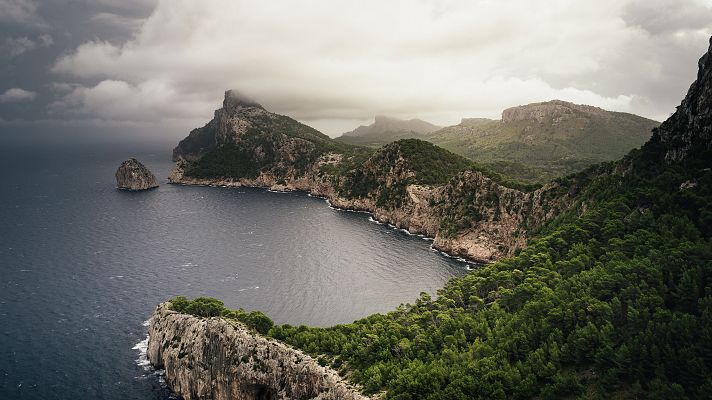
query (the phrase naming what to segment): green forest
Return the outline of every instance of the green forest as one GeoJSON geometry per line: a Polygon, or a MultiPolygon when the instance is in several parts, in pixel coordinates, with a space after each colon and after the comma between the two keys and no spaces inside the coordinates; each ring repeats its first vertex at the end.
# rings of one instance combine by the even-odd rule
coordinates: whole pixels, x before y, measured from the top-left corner
{"type": "MultiPolygon", "coordinates": [[[[326,328],[263,324],[258,329],[242,311],[229,311],[218,301],[214,313],[239,319],[275,338],[304,350],[361,386],[366,394],[383,393],[385,399],[559,398],[578,397],[597,399],[610,398],[690,399],[708,398],[712,392],[712,181],[709,153],[681,165],[665,165],[656,146],[650,143],[620,161],[599,166],[600,171],[579,197],[579,205],[546,225],[530,243],[514,257],[479,267],[464,277],[451,280],[434,298],[424,293],[412,304],[403,305],[388,314],[376,314],[353,323],[326,328]]],[[[179,298],[179,308],[184,311],[190,302],[179,298]]]]}

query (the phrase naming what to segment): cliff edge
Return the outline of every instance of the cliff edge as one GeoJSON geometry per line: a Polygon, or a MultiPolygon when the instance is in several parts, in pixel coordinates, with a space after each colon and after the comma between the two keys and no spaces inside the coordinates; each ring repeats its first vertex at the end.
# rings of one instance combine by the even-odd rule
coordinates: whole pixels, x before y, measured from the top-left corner
{"type": "Polygon", "coordinates": [[[267,400],[308,399],[331,400],[368,400],[331,369],[321,366],[311,357],[278,341],[263,337],[238,322],[220,318],[203,318],[172,311],[169,302],[159,305],[150,319],[149,330],[148,359],[156,368],[164,368],[166,372],[166,381],[170,388],[185,400],[202,399],[225,400],[267,400]]]}

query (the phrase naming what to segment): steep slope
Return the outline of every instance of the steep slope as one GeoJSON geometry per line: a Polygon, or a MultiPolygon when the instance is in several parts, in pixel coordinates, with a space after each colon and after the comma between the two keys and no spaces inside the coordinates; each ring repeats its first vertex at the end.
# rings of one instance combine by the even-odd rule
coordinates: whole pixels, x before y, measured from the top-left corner
{"type": "MultiPolygon", "coordinates": [[[[462,278],[452,280],[434,299],[424,293],[416,302],[384,315],[376,314],[350,324],[324,328],[273,326],[268,335],[321,358],[369,393],[381,393],[384,399],[593,398],[707,399],[712,391],[712,194],[711,122],[712,92],[712,39],[707,54],[700,60],[698,77],[675,114],[655,131],[651,140],[641,149],[630,152],[623,160],[588,169],[584,183],[570,186],[567,192],[543,191],[541,196],[574,197],[572,205],[538,229],[535,239],[513,257],[483,266],[462,278]]],[[[465,172],[450,180],[447,186],[459,185],[465,172]]],[[[472,202],[461,200],[462,207],[472,202]]]]}
{"type": "Polygon", "coordinates": [[[266,110],[259,104],[243,97],[235,91],[227,90],[223,103],[223,107],[215,111],[214,118],[202,128],[195,129],[184,139],[180,142],[173,152],[173,161],[184,160],[195,161],[219,147],[226,145],[233,145],[240,148],[251,148],[261,153],[255,156],[265,164],[282,161],[293,161],[280,159],[285,154],[277,154],[273,152],[274,148],[283,146],[292,148],[301,156],[308,160],[315,153],[321,151],[324,146],[328,147],[336,145],[329,137],[314,129],[285,116],[272,113],[266,110]],[[279,142],[280,146],[271,146],[271,142],[279,142]]]}
{"type": "Polygon", "coordinates": [[[388,143],[402,139],[415,138],[421,138],[426,134],[439,130],[442,128],[425,121],[418,119],[403,120],[384,116],[376,116],[373,124],[366,126],[360,126],[354,130],[345,133],[335,140],[345,143],[374,147],[379,147],[388,143]]]}
{"type": "Polygon", "coordinates": [[[207,399],[220,400],[279,400],[302,399],[337,400],[368,400],[333,371],[322,366],[309,356],[282,343],[261,337],[237,320],[224,318],[203,318],[174,311],[170,302],[158,306],[149,323],[149,344],[147,355],[153,365],[166,370],[167,384],[185,400],[207,399]]]}
{"type": "Polygon", "coordinates": [[[578,171],[597,163],[619,159],[632,149],[639,147],[649,139],[651,129],[657,126],[657,122],[631,114],[608,111],[595,107],[555,100],[510,108],[503,111],[501,120],[475,119],[463,119],[461,123],[427,135],[424,139],[442,147],[487,165],[495,171],[527,181],[544,181],[578,171]]]}

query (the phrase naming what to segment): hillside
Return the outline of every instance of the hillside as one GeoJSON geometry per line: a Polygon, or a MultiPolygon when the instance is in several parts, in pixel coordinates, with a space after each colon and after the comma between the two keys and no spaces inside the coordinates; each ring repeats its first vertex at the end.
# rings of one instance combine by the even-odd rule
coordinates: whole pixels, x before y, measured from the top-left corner
{"type": "Polygon", "coordinates": [[[434,247],[456,255],[480,261],[490,261],[512,254],[526,243],[529,233],[570,205],[571,196],[555,196],[551,193],[567,193],[587,178],[579,178],[546,185],[528,185],[513,181],[463,157],[419,139],[402,139],[377,149],[355,146],[332,140],[317,131],[290,118],[269,112],[259,105],[234,99],[232,92],[228,91],[223,106],[205,127],[192,131],[173,152],[178,163],[170,178],[172,183],[267,187],[276,190],[302,190],[328,199],[337,207],[373,212],[376,218],[412,232],[434,237],[434,247]],[[195,143],[210,143],[212,147],[196,146],[195,143]],[[462,204],[462,197],[468,199],[469,204],[462,204]]]}
{"type": "Polygon", "coordinates": [[[651,130],[659,123],[632,114],[608,111],[595,107],[555,100],[510,108],[503,111],[501,120],[477,119],[463,119],[460,124],[442,129],[429,135],[425,139],[454,152],[488,165],[496,171],[526,181],[545,181],[579,171],[593,164],[619,159],[632,149],[639,147],[649,139],[651,130]]]}
{"type": "MultiPolygon", "coordinates": [[[[453,279],[434,299],[425,293],[411,305],[405,305],[387,314],[376,314],[350,324],[324,328],[273,326],[267,335],[310,353],[361,386],[366,393],[381,393],[384,399],[599,398],[706,399],[712,390],[712,138],[712,39],[709,51],[700,59],[698,76],[677,111],[657,129],[641,149],[632,151],[619,161],[599,165],[557,182],[559,186],[536,191],[534,197],[508,189],[479,174],[475,181],[467,178],[473,171],[458,172],[438,193],[445,196],[431,201],[447,203],[440,211],[451,216],[453,208],[477,214],[466,221],[479,224],[489,219],[478,206],[495,200],[501,206],[489,210],[509,211],[533,202],[535,206],[515,219],[499,217],[499,226],[518,221],[517,229],[529,229],[528,245],[507,258],[478,268],[463,278],[453,279]],[[553,218],[545,219],[535,229],[529,225],[535,209],[551,211],[552,203],[558,206],[553,218]]],[[[400,166],[405,155],[399,151],[384,150],[386,160],[392,153],[400,166]]],[[[414,172],[407,168],[400,170],[407,176],[414,172]]]]}
{"type": "Polygon", "coordinates": [[[504,109],[501,120],[481,118],[463,118],[460,124],[440,129],[421,120],[404,121],[383,117],[376,117],[374,124],[360,127],[337,138],[339,142],[371,147],[378,147],[397,140],[408,138],[416,138],[429,141],[439,146],[471,159],[501,174],[529,183],[544,182],[579,171],[598,163],[619,159],[632,149],[638,148],[650,138],[651,130],[660,123],[632,114],[608,111],[595,107],[555,100],[504,109]],[[422,123],[427,124],[416,130],[422,123]]]}
{"type": "Polygon", "coordinates": [[[403,120],[384,116],[376,116],[373,124],[366,126],[360,126],[354,130],[346,133],[335,139],[338,141],[349,144],[373,147],[379,147],[388,143],[402,139],[419,138],[424,138],[426,134],[439,130],[442,128],[425,121],[418,119],[403,120]]]}
{"type": "Polygon", "coordinates": [[[386,399],[599,398],[707,399],[712,387],[712,175],[712,39],[709,52],[700,59],[698,76],[677,111],[655,131],[648,142],[619,161],[598,166],[592,180],[582,188],[575,205],[544,226],[517,256],[477,269],[465,277],[453,280],[433,299],[425,293],[413,303],[385,315],[376,314],[350,324],[326,328],[275,326],[269,334],[313,354],[320,354],[371,394],[385,390],[386,399]]]}

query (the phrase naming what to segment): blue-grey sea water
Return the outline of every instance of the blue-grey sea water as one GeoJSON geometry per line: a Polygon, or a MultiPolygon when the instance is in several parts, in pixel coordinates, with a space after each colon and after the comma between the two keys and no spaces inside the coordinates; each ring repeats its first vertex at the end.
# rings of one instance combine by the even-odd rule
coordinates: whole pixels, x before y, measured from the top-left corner
{"type": "Polygon", "coordinates": [[[263,311],[278,323],[326,325],[349,322],[376,312],[387,312],[401,303],[412,302],[422,290],[433,293],[451,277],[466,274],[466,266],[431,250],[429,241],[371,222],[367,214],[331,210],[324,200],[297,193],[274,193],[257,189],[176,186],[164,184],[158,189],[134,194],[115,189],[114,172],[123,159],[135,155],[164,182],[171,167],[169,143],[62,144],[55,140],[51,145],[10,143],[0,148],[0,399],[161,399],[167,396],[154,372],[140,364],[140,342],[146,338],[145,322],[157,304],[176,295],[218,297],[231,307],[263,311]]]}

